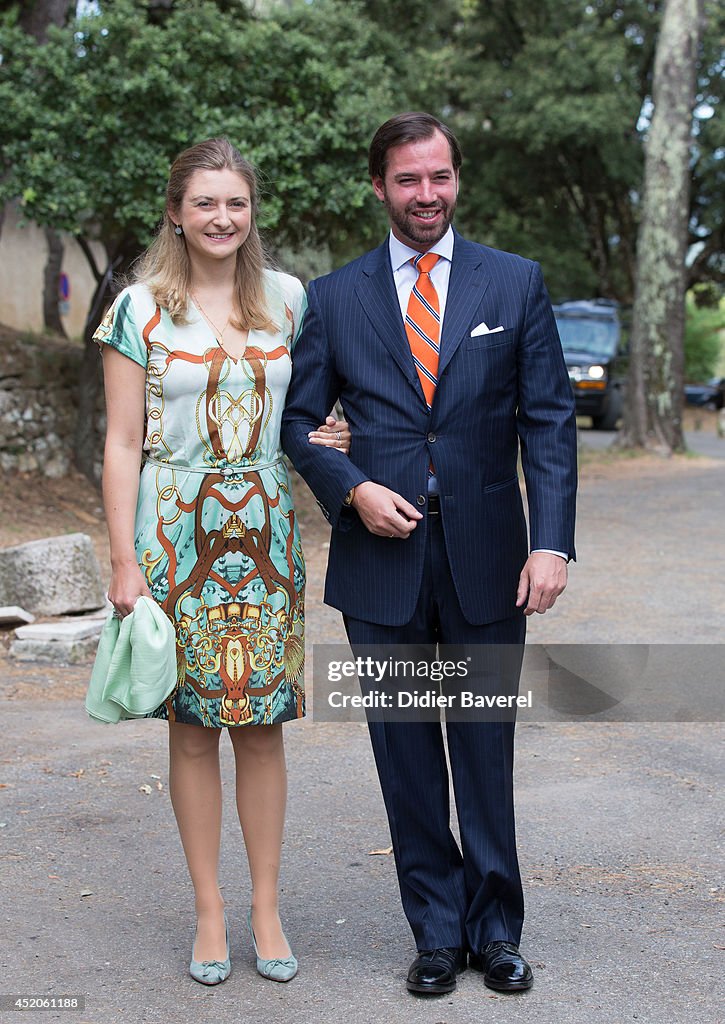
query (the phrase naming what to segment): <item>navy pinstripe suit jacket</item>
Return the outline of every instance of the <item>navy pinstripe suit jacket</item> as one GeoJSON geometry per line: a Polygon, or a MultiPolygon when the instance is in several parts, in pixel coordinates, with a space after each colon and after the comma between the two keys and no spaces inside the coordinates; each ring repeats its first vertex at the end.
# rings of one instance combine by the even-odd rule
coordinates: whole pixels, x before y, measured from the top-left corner
{"type": "Polygon", "coordinates": [[[310,283],[308,312],[294,352],[292,377],[283,418],[282,443],[333,527],[325,592],[326,602],[355,618],[395,626],[411,619],[421,584],[427,524],[425,516],[407,540],[382,539],[368,532],[354,510],[342,507],[347,490],[367,479],[385,484],[424,512],[429,462],[433,461],[440,490],[442,519],[450,565],[464,617],[477,625],[514,615],[518,577],[530,548],[516,466],[520,443],[530,522],[530,547],[566,551],[573,559],[576,476],[576,429],[573,397],[551,307],[538,263],[468,241],[456,233],[442,333],[438,385],[429,415],[405,333],[393,279],[387,242],[332,274],[310,283]],[[307,436],[325,417],[339,397],[353,437],[349,459],[336,450],[308,444],[307,436]],[[504,331],[471,337],[472,330],[481,322],[504,331]]]}

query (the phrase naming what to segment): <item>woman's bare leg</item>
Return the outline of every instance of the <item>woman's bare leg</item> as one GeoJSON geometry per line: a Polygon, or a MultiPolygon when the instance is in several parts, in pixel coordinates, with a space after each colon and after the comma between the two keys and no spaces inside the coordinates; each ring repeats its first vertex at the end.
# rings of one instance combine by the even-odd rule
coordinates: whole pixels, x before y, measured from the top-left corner
{"type": "Polygon", "coordinates": [[[289,956],[289,948],[284,936],[278,913],[278,884],[287,790],[287,777],[281,725],[257,725],[230,729],[236,764],[236,788],[237,808],[245,842],[252,884],[252,922],[259,954],[264,959],[289,956]]]}
{"type": "Polygon", "coordinates": [[[169,722],[169,748],[170,762],[169,781],[170,795],[195,895],[197,927],[194,955],[195,960],[223,960],[227,957],[223,916],[224,902],[219,889],[218,876],[222,810],[222,796],[219,757],[220,729],[169,722]]]}

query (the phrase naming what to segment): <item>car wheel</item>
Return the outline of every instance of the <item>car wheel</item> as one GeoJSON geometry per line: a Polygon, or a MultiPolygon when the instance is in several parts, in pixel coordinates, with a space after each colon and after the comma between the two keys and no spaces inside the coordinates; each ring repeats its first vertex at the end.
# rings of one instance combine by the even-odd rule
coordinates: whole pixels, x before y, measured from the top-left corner
{"type": "Polygon", "coordinates": [[[606,409],[602,415],[592,417],[592,424],[594,429],[611,431],[616,429],[618,421],[621,417],[623,404],[623,397],[621,389],[615,389],[611,394],[606,409]]]}

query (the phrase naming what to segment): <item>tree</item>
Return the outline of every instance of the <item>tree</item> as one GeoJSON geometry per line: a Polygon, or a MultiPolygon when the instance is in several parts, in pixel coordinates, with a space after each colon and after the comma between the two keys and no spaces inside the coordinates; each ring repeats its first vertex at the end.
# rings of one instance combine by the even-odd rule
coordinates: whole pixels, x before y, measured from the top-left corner
{"type": "MultiPolygon", "coordinates": [[[[650,110],[655,46],[663,6],[656,0],[488,0],[463,0],[446,4],[446,16],[405,42],[398,64],[413,68],[416,103],[442,115],[458,133],[464,149],[463,183],[457,220],[463,230],[500,248],[514,250],[541,260],[551,292],[558,298],[601,295],[629,305],[633,302],[644,143],[650,110]]],[[[688,268],[688,283],[724,280],[725,121],[717,116],[724,90],[722,41],[725,30],[725,9],[712,1],[699,72],[695,124],[697,148],[691,207],[690,240],[700,250],[688,268]]],[[[365,7],[383,21],[385,7],[394,14],[400,5],[394,0],[368,0],[365,7]]]]}
{"type": "Polygon", "coordinates": [[[641,177],[641,143],[636,127],[648,81],[656,14],[652,4],[633,2],[627,5],[579,0],[545,0],[533,5],[524,0],[493,0],[469,4],[458,44],[464,58],[456,67],[451,100],[466,159],[461,217],[465,224],[483,226],[492,245],[524,253],[542,261],[551,292],[560,298],[596,295],[630,302],[633,292],[637,212],[631,199],[641,177]]]}
{"type": "Polygon", "coordinates": [[[690,242],[693,247],[688,265],[688,288],[715,283],[719,286],[716,290],[701,289],[701,294],[709,292],[716,304],[715,290],[722,295],[722,287],[725,283],[725,120],[720,109],[725,88],[725,53],[722,46],[725,36],[725,7],[716,0],[706,0],[702,53],[699,69],[695,109],[691,193],[690,242]]]}
{"type": "MultiPolygon", "coordinates": [[[[58,302],[58,281],[61,270],[64,249],[60,234],[51,227],[45,227],[45,234],[48,250],[48,257],[44,271],[43,302],[43,321],[46,328],[58,334],[65,335],[65,330],[60,314],[58,302]]],[[[21,6],[18,11],[19,25],[39,43],[46,42],[49,25],[61,26],[66,23],[72,0],[31,0],[21,6]]],[[[5,0],[0,0],[0,11],[14,9],[18,6],[5,0]]],[[[0,230],[2,226],[3,213],[0,212],[0,230]]]]}
{"type": "Polygon", "coordinates": [[[47,43],[39,45],[16,25],[6,22],[0,43],[0,107],[4,112],[7,140],[2,153],[0,200],[20,196],[27,215],[41,224],[76,235],[98,282],[85,329],[86,356],[81,380],[76,456],[79,466],[90,476],[96,446],[93,419],[98,383],[98,360],[90,340],[108,297],[112,276],[124,272],[150,239],[163,209],[163,191],[170,161],[177,152],[201,138],[224,133],[264,170],[263,223],[280,245],[327,239],[333,250],[344,250],[353,236],[358,244],[370,229],[372,203],[365,172],[365,146],[381,115],[395,110],[389,74],[377,51],[375,26],[361,18],[358,6],[325,1],[282,10],[265,19],[227,12],[212,2],[174,4],[159,23],[146,19],[147,4],[119,0],[101,13],[62,29],[49,30],[47,43]],[[106,265],[97,267],[88,241],[101,240],[109,257],[106,265]]]}
{"type": "MultiPolygon", "coordinates": [[[[462,140],[465,158],[457,224],[474,237],[540,260],[555,298],[603,295],[630,305],[635,292],[637,231],[642,207],[643,142],[649,125],[655,48],[663,0],[438,0],[255,0],[117,0],[100,6],[102,13],[61,30],[49,30],[46,45],[39,45],[6,20],[0,43],[0,98],[6,142],[0,164],[0,201],[19,195],[29,216],[51,229],[73,232],[93,265],[99,289],[86,326],[89,338],[106,301],[112,273],[125,269],[151,236],[163,203],[162,190],[170,158],[193,140],[226,133],[265,171],[264,220],[274,246],[330,248],[334,265],[353,256],[384,232],[384,218],[369,194],[365,149],[380,120],[403,108],[429,109],[450,123],[462,140]],[[104,241],[109,265],[94,267],[89,240],[104,241]]],[[[709,0],[696,93],[687,282],[725,282],[725,119],[715,116],[723,103],[725,8],[709,0]]],[[[92,396],[89,390],[80,420],[87,420],[92,396]]],[[[98,363],[89,347],[89,367],[98,363]]]]}
{"type": "Polygon", "coordinates": [[[696,88],[696,66],[704,15],[702,0],[666,0],[656,54],[653,88],[654,109],[646,147],[643,208],[638,244],[637,284],[630,343],[630,369],[627,404],[621,444],[652,449],[666,453],[684,450],[681,413],[683,397],[683,348],[686,281],[685,259],[688,242],[688,227],[692,114],[696,88]]]}
{"type": "Polygon", "coordinates": [[[0,13],[9,10],[17,10],[20,26],[40,43],[44,43],[47,38],[48,29],[50,25],[62,26],[66,23],[71,6],[72,0],[26,0],[22,4],[16,0],[0,0],[0,13]]]}

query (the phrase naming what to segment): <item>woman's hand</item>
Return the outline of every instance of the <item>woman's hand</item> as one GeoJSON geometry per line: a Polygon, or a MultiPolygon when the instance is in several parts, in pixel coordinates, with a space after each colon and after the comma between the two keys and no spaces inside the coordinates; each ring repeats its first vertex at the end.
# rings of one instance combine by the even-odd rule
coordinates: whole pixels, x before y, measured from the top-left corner
{"type": "Polygon", "coordinates": [[[152,597],[142,572],[137,564],[133,562],[114,567],[108,591],[108,597],[115,609],[118,616],[122,618],[131,613],[139,596],[152,597]]]}
{"type": "Polygon", "coordinates": [[[337,420],[332,416],[328,416],[324,424],[308,434],[309,443],[340,449],[345,455],[349,454],[351,443],[351,434],[346,420],[337,420]]]}

